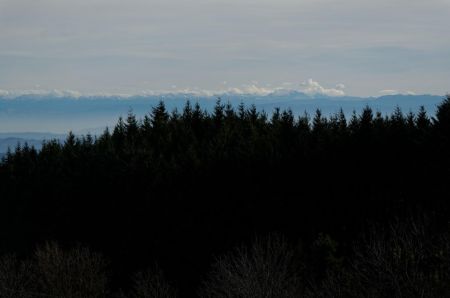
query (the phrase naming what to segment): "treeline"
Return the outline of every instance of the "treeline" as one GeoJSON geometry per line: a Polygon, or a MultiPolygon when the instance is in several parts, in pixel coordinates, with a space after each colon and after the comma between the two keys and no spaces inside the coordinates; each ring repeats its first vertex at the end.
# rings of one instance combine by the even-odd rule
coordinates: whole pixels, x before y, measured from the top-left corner
{"type": "MultiPolygon", "coordinates": [[[[349,265],[355,260],[354,241],[362,235],[369,235],[370,227],[397,220],[401,222],[427,215],[430,239],[446,233],[449,228],[450,155],[450,99],[448,95],[431,118],[423,108],[416,114],[403,112],[398,108],[390,115],[384,116],[368,107],[347,119],[342,111],[326,118],[319,110],[313,115],[296,116],[290,111],[276,110],[270,115],[242,104],[236,108],[218,101],[212,113],[205,112],[198,104],[192,106],[188,101],[182,111],[168,112],[162,102],[143,119],[138,119],[130,112],[125,119],[120,119],[114,129],[96,137],[88,135],[79,138],[70,133],[64,143],[47,141],[39,152],[25,144],[7,153],[0,166],[0,249],[3,254],[15,252],[22,259],[32,255],[34,248],[48,241],[58,241],[63,247],[76,247],[77,243],[87,244],[92,250],[100,251],[110,262],[112,292],[122,288],[132,288],[129,277],[132,272],[141,272],[156,262],[181,296],[195,296],[210,271],[215,258],[239,244],[248,243],[257,236],[280,233],[291,246],[301,240],[304,247],[311,247],[320,239],[338,244],[333,257],[349,265]]],[[[339,277],[326,274],[332,265],[322,261],[310,266],[319,272],[314,283],[325,282],[339,284],[339,277]]],[[[219,295],[214,291],[216,297],[248,297],[242,294],[219,295]]],[[[359,275],[352,268],[349,275],[359,275]]],[[[323,292],[320,297],[334,296],[323,292]]],[[[386,296],[375,293],[371,297],[386,296]]]]}

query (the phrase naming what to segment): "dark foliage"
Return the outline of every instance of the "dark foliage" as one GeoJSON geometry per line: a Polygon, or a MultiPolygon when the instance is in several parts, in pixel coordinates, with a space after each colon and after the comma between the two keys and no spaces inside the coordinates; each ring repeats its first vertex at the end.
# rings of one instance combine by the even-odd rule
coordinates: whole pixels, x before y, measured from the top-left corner
{"type": "MultiPolygon", "coordinates": [[[[340,256],[350,255],[352,241],[372,224],[428,214],[432,231],[448,230],[450,182],[450,96],[439,106],[435,118],[429,118],[423,108],[418,114],[403,114],[399,108],[386,117],[367,107],[347,121],[342,111],[327,118],[318,110],[315,115],[294,116],[292,112],[276,110],[271,116],[240,104],[236,110],[218,101],[213,113],[207,113],[198,105],[187,103],[182,112],[167,112],[162,102],[140,121],[130,112],[125,119],[120,119],[112,131],[107,130],[99,137],[87,136],[79,138],[70,133],[64,143],[47,141],[40,152],[26,145],[7,153],[0,165],[0,252],[30,255],[37,244],[55,239],[65,247],[83,243],[104,254],[111,262],[111,286],[133,288],[128,276],[133,272],[143,271],[157,260],[169,281],[185,296],[194,295],[201,280],[210,270],[214,255],[221,254],[257,235],[281,232],[291,243],[300,239],[309,247],[315,243],[327,257],[311,259],[314,279],[323,280],[329,267],[340,266],[340,256]]],[[[28,269],[17,265],[15,271],[18,277],[28,269]]]]}

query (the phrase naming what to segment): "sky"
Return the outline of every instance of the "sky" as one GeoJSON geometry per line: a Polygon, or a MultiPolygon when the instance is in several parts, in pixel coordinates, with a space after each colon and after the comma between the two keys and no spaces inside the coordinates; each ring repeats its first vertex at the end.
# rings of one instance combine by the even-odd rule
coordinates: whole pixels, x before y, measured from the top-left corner
{"type": "Polygon", "coordinates": [[[193,90],[235,90],[241,92],[262,92],[285,88],[335,95],[374,96],[397,93],[433,94],[442,95],[450,91],[450,0],[228,0],[0,0],[0,94],[8,92],[55,90],[78,93],[136,94],[158,90],[180,91],[193,90]]]}

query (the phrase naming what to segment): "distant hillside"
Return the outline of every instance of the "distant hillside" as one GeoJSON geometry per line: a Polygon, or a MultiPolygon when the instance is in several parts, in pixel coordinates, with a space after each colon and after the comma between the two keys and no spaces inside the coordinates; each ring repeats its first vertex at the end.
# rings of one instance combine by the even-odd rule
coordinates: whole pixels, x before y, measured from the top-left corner
{"type": "Polygon", "coordinates": [[[51,139],[63,140],[66,136],[62,135],[47,133],[0,133],[0,159],[7,151],[9,147],[12,151],[20,144],[22,147],[26,142],[30,147],[32,146],[37,149],[41,149],[44,140],[53,140],[51,139]]]}

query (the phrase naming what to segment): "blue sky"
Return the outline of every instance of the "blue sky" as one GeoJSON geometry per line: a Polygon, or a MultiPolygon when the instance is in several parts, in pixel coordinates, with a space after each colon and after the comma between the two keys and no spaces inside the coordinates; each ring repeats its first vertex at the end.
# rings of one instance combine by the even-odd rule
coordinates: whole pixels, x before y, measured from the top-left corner
{"type": "Polygon", "coordinates": [[[450,28],[448,21],[450,14],[450,0],[296,0],[126,0],[0,0],[0,93],[24,90],[71,90],[82,93],[132,94],[157,90],[234,90],[261,92],[281,88],[307,90],[340,95],[374,96],[391,93],[444,94],[450,91],[450,28]]]}

